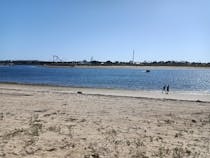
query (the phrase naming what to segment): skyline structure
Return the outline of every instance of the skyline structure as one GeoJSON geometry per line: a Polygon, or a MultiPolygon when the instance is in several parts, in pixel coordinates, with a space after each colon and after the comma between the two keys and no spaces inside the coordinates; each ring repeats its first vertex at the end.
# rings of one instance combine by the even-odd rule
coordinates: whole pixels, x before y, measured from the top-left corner
{"type": "Polygon", "coordinates": [[[178,61],[201,62],[210,62],[210,1],[206,0],[150,0],[79,0],[75,1],[71,0],[1,0],[0,3],[0,60],[52,60],[53,54],[59,57],[64,61],[77,61],[88,60],[93,56],[94,60],[103,61],[134,61],[134,54],[133,49],[135,49],[135,62],[150,61],[178,61]]]}

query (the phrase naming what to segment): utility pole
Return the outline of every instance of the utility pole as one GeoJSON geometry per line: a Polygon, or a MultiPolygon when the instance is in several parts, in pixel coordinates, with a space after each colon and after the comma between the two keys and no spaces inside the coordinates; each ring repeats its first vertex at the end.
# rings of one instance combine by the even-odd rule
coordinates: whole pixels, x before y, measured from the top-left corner
{"type": "Polygon", "coordinates": [[[132,61],[134,65],[135,52],[133,49],[133,52],[132,61]]]}

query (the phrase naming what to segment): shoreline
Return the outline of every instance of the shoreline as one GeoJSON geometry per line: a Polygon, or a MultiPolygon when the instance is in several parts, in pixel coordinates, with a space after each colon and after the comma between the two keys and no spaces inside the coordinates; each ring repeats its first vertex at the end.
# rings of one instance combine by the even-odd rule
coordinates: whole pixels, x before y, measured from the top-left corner
{"type": "Polygon", "coordinates": [[[46,89],[54,90],[58,92],[60,92],[72,94],[80,93],[87,95],[107,96],[118,97],[126,97],[137,98],[148,99],[167,100],[184,101],[199,102],[203,102],[210,103],[210,94],[209,92],[195,91],[170,91],[169,94],[162,93],[162,91],[160,90],[132,90],[124,89],[104,88],[99,88],[83,87],[63,86],[56,85],[40,84],[15,83],[15,82],[11,83],[5,82],[0,82],[0,89],[5,88],[5,89],[14,88],[20,89],[22,88],[29,89],[32,87],[35,89],[39,88],[40,89],[44,91],[46,89]]]}

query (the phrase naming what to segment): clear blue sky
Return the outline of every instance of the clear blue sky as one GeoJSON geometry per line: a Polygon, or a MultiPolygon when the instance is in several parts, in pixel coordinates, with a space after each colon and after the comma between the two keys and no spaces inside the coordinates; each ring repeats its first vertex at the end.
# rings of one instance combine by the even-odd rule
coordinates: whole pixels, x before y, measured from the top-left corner
{"type": "Polygon", "coordinates": [[[52,60],[52,55],[56,54],[64,60],[90,60],[91,56],[96,60],[128,61],[132,59],[132,51],[135,50],[135,61],[173,60],[182,61],[180,60],[210,62],[210,0],[0,0],[0,60],[10,59],[15,60],[19,59],[52,60]]]}

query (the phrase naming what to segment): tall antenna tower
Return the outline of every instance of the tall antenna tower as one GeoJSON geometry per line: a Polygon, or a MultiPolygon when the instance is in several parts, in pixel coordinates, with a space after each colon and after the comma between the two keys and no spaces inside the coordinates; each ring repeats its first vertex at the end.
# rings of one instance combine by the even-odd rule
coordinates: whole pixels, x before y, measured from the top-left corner
{"type": "Polygon", "coordinates": [[[94,59],[93,56],[91,56],[90,61],[91,63],[94,59]]]}
{"type": "Polygon", "coordinates": [[[135,53],[134,49],[133,51],[132,62],[134,64],[135,53]]]}

